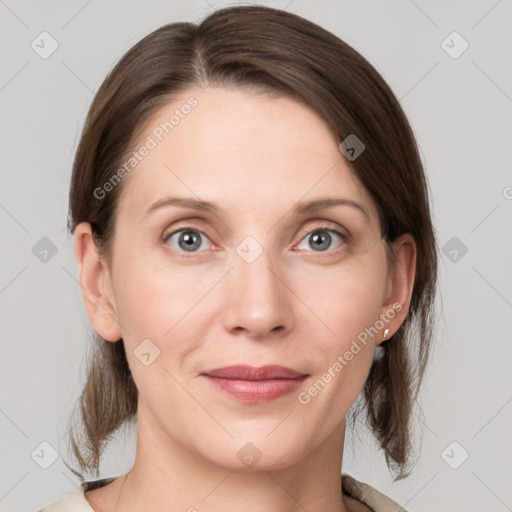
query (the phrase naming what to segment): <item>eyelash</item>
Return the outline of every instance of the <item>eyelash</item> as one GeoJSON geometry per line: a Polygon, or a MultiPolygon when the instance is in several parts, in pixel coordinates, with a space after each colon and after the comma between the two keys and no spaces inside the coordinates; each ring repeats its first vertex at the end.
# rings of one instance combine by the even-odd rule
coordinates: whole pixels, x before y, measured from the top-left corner
{"type": "MultiPolygon", "coordinates": [[[[333,233],[341,238],[343,243],[340,248],[323,251],[316,251],[312,250],[306,251],[315,253],[319,255],[327,254],[330,255],[338,253],[343,249],[345,244],[348,239],[348,235],[342,233],[338,230],[328,225],[322,225],[314,227],[315,228],[305,232],[299,243],[299,244],[313,233],[327,231],[325,232],[333,233]]],[[[169,245],[168,241],[170,237],[178,233],[183,232],[190,231],[198,233],[209,240],[209,238],[205,233],[198,229],[191,226],[184,226],[172,231],[166,231],[162,236],[162,241],[165,245],[169,245]]],[[[192,257],[205,251],[184,251],[176,248],[180,255],[187,257],[192,257]]]]}

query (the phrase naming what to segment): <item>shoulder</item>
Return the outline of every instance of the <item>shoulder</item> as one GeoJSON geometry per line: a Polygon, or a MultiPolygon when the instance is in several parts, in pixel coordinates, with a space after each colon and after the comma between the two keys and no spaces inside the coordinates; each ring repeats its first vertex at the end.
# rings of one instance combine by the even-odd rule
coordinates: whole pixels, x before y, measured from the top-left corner
{"type": "Polygon", "coordinates": [[[83,483],[73,491],[70,492],[60,500],[50,504],[39,510],[38,512],[93,512],[93,510],[85,498],[84,493],[87,491],[102,487],[113,481],[116,477],[115,477],[85,482],[83,483]]]}
{"type": "Polygon", "coordinates": [[[397,503],[368,484],[359,481],[347,474],[342,474],[342,489],[343,493],[353,498],[366,505],[374,512],[408,512],[397,503]]]}

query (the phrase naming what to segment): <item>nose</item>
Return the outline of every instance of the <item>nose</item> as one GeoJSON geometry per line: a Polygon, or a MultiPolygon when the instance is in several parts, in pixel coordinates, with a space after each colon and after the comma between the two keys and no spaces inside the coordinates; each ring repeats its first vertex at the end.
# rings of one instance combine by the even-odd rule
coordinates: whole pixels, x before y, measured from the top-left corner
{"type": "Polygon", "coordinates": [[[271,252],[264,249],[262,253],[253,261],[243,258],[237,252],[233,256],[233,268],[226,277],[226,281],[224,290],[225,296],[224,322],[226,330],[230,332],[261,340],[281,337],[293,327],[292,293],[276,259],[272,257],[271,252]]]}

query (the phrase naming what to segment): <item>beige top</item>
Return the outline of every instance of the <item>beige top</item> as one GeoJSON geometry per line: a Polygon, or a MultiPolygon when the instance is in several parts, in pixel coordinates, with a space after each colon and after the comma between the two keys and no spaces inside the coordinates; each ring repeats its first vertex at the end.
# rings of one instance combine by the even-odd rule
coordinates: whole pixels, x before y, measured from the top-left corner
{"type": "MultiPolygon", "coordinates": [[[[359,481],[347,474],[343,474],[341,479],[342,483],[342,492],[346,495],[355,499],[366,505],[374,512],[408,512],[392,500],[369,485],[359,481]]],[[[102,487],[113,481],[117,477],[112,477],[93,481],[85,482],[73,491],[67,494],[64,498],[45,507],[37,512],[94,512],[83,494],[87,491],[102,487]]]]}

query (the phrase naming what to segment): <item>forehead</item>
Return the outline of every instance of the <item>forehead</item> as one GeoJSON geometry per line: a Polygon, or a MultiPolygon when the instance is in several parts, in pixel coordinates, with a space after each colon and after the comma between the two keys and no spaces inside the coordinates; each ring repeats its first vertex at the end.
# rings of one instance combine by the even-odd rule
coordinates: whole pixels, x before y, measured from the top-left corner
{"type": "Polygon", "coordinates": [[[139,153],[143,144],[149,148],[125,178],[120,208],[128,203],[130,212],[140,212],[151,203],[168,194],[179,194],[217,202],[236,203],[245,209],[263,207],[278,210],[291,206],[299,200],[334,194],[363,202],[370,212],[376,213],[366,192],[339,151],[337,139],[324,120],[308,107],[289,97],[278,97],[237,88],[218,88],[208,87],[204,90],[191,88],[158,110],[143,126],[133,149],[139,153]]]}

